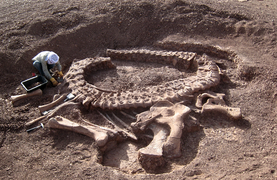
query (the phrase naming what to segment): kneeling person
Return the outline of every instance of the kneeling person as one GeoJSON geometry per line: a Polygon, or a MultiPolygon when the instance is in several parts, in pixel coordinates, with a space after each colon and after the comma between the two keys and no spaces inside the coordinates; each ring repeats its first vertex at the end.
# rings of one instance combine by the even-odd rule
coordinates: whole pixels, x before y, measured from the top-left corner
{"type": "Polygon", "coordinates": [[[59,61],[59,56],[55,53],[51,51],[43,51],[38,54],[31,60],[35,61],[33,62],[33,66],[38,70],[41,75],[46,77],[46,78],[52,82],[53,86],[57,86],[58,84],[58,83],[54,77],[52,77],[49,71],[51,69],[57,65],[58,71],[59,71],[58,74],[61,78],[63,75],[62,70],[61,72],[62,67],[59,61]]]}

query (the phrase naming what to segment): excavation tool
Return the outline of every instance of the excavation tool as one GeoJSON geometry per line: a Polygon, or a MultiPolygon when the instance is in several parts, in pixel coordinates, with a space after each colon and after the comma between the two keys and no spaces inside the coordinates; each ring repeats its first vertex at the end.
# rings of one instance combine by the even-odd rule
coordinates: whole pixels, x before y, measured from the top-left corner
{"type": "Polygon", "coordinates": [[[44,126],[42,122],[40,125],[33,128],[27,130],[28,133],[36,129],[40,128],[44,128],[44,126]]]}
{"type": "Polygon", "coordinates": [[[74,98],[75,96],[71,93],[70,93],[65,97],[67,98],[63,101],[65,102],[74,98]]]}
{"type": "Polygon", "coordinates": [[[43,94],[41,89],[36,89],[38,90],[35,90],[31,92],[24,94],[11,96],[11,99],[12,103],[15,103],[16,101],[30,97],[37,96],[39,96],[43,94]]]}
{"type": "Polygon", "coordinates": [[[48,82],[46,78],[42,76],[39,75],[25,80],[21,82],[22,87],[28,92],[25,94],[11,96],[11,99],[12,103],[13,103],[21,99],[23,99],[34,96],[42,95],[42,89],[46,87],[46,85],[48,82]]]}
{"type": "Polygon", "coordinates": [[[45,88],[48,82],[48,81],[44,76],[38,75],[39,76],[35,76],[31,78],[25,80],[21,82],[21,84],[23,87],[27,92],[31,92],[38,89],[42,89],[45,88]]]}

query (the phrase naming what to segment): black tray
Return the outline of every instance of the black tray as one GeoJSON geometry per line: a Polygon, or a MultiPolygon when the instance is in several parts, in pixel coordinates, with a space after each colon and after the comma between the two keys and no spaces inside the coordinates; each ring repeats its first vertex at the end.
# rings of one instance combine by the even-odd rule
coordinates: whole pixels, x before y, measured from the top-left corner
{"type": "Polygon", "coordinates": [[[41,89],[45,88],[47,83],[48,83],[48,81],[44,76],[38,75],[39,76],[35,76],[26,80],[22,81],[21,84],[26,91],[29,92],[33,91],[40,88],[41,89]],[[37,83],[38,82],[39,84],[33,87],[30,87],[35,83],[37,83]]]}

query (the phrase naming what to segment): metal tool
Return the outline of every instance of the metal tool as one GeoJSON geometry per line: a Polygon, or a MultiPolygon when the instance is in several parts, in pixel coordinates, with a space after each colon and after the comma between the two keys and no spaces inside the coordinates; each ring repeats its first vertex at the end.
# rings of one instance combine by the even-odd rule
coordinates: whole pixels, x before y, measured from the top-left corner
{"type": "Polygon", "coordinates": [[[44,111],[43,110],[42,115],[46,115],[50,112],[52,111],[50,110],[46,111],[44,111]]]}
{"type": "Polygon", "coordinates": [[[35,127],[27,130],[28,134],[31,130],[32,131],[39,128],[44,128],[43,122],[42,124],[41,122],[40,126],[35,127]]]}
{"type": "Polygon", "coordinates": [[[70,93],[65,97],[67,98],[63,101],[65,102],[74,98],[76,96],[71,93],[70,93]]]}

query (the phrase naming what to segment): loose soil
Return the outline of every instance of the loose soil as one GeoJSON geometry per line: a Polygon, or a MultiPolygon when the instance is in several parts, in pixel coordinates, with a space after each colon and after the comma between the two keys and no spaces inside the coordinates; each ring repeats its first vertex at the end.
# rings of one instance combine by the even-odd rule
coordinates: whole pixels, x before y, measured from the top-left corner
{"type": "MultiPolygon", "coordinates": [[[[0,179],[7,179],[184,179],[277,179],[277,167],[277,124],[276,117],[277,95],[276,87],[277,43],[277,13],[277,2],[273,0],[251,0],[247,1],[229,0],[182,0],[120,1],[91,1],[61,0],[53,2],[40,0],[35,1],[17,0],[15,1],[0,1],[0,84],[0,179]],[[69,93],[65,84],[53,88],[49,82],[43,91],[43,95],[21,100],[12,104],[9,96],[27,93],[19,83],[31,77],[33,73],[38,73],[32,65],[31,59],[42,50],[52,50],[60,56],[65,75],[74,59],[79,60],[89,57],[105,56],[106,49],[120,49],[141,48],[160,49],[156,46],[158,41],[186,42],[185,51],[195,52],[201,55],[205,54],[217,63],[224,73],[218,87],[211,90],[215,92],[225,93],[228,106],[240,108],[244,116],[241,120],[233,121],[220,113],[200,114],[192,111],[190,118],[198,120],[200,127],[195,129],[185,128],[182,138],[182,156],[177,159],[168,159],[165,167],[152,172],[143,169],[137,161],[137,150],[146,146],[151,139],[147,138],[137,141],[125,140],[109,151],[101,153],[93,139],[73,132],[49,129],[46,120],[38,122],[46,124],[45,128],[26,133],[25,123],[40,116],[38,106],[51,102],[56,94],[69,93]],[[238,56],[239,62],[233,62],[225,56],[217,52],[207,51],[207,46],[220,48],[227,52],[233,52],[238,56]]],[[[86,77],[87,81],[102,88],[122,91],[156,85],[179,78],[187,77],[195,74],[193,70],[186,72],[156,63],[152,64],[118,61],[114,61],[116,69],[95,72],[86,77]]],[[[113,127],[94,111],[88,111],[82,107],[79,109],[70,109],[63,111],[60,115],[77,122],[82,119],[108,127],[113,127]]],[[[173,46],[168,50],[179,50],[173,46]]]]}

